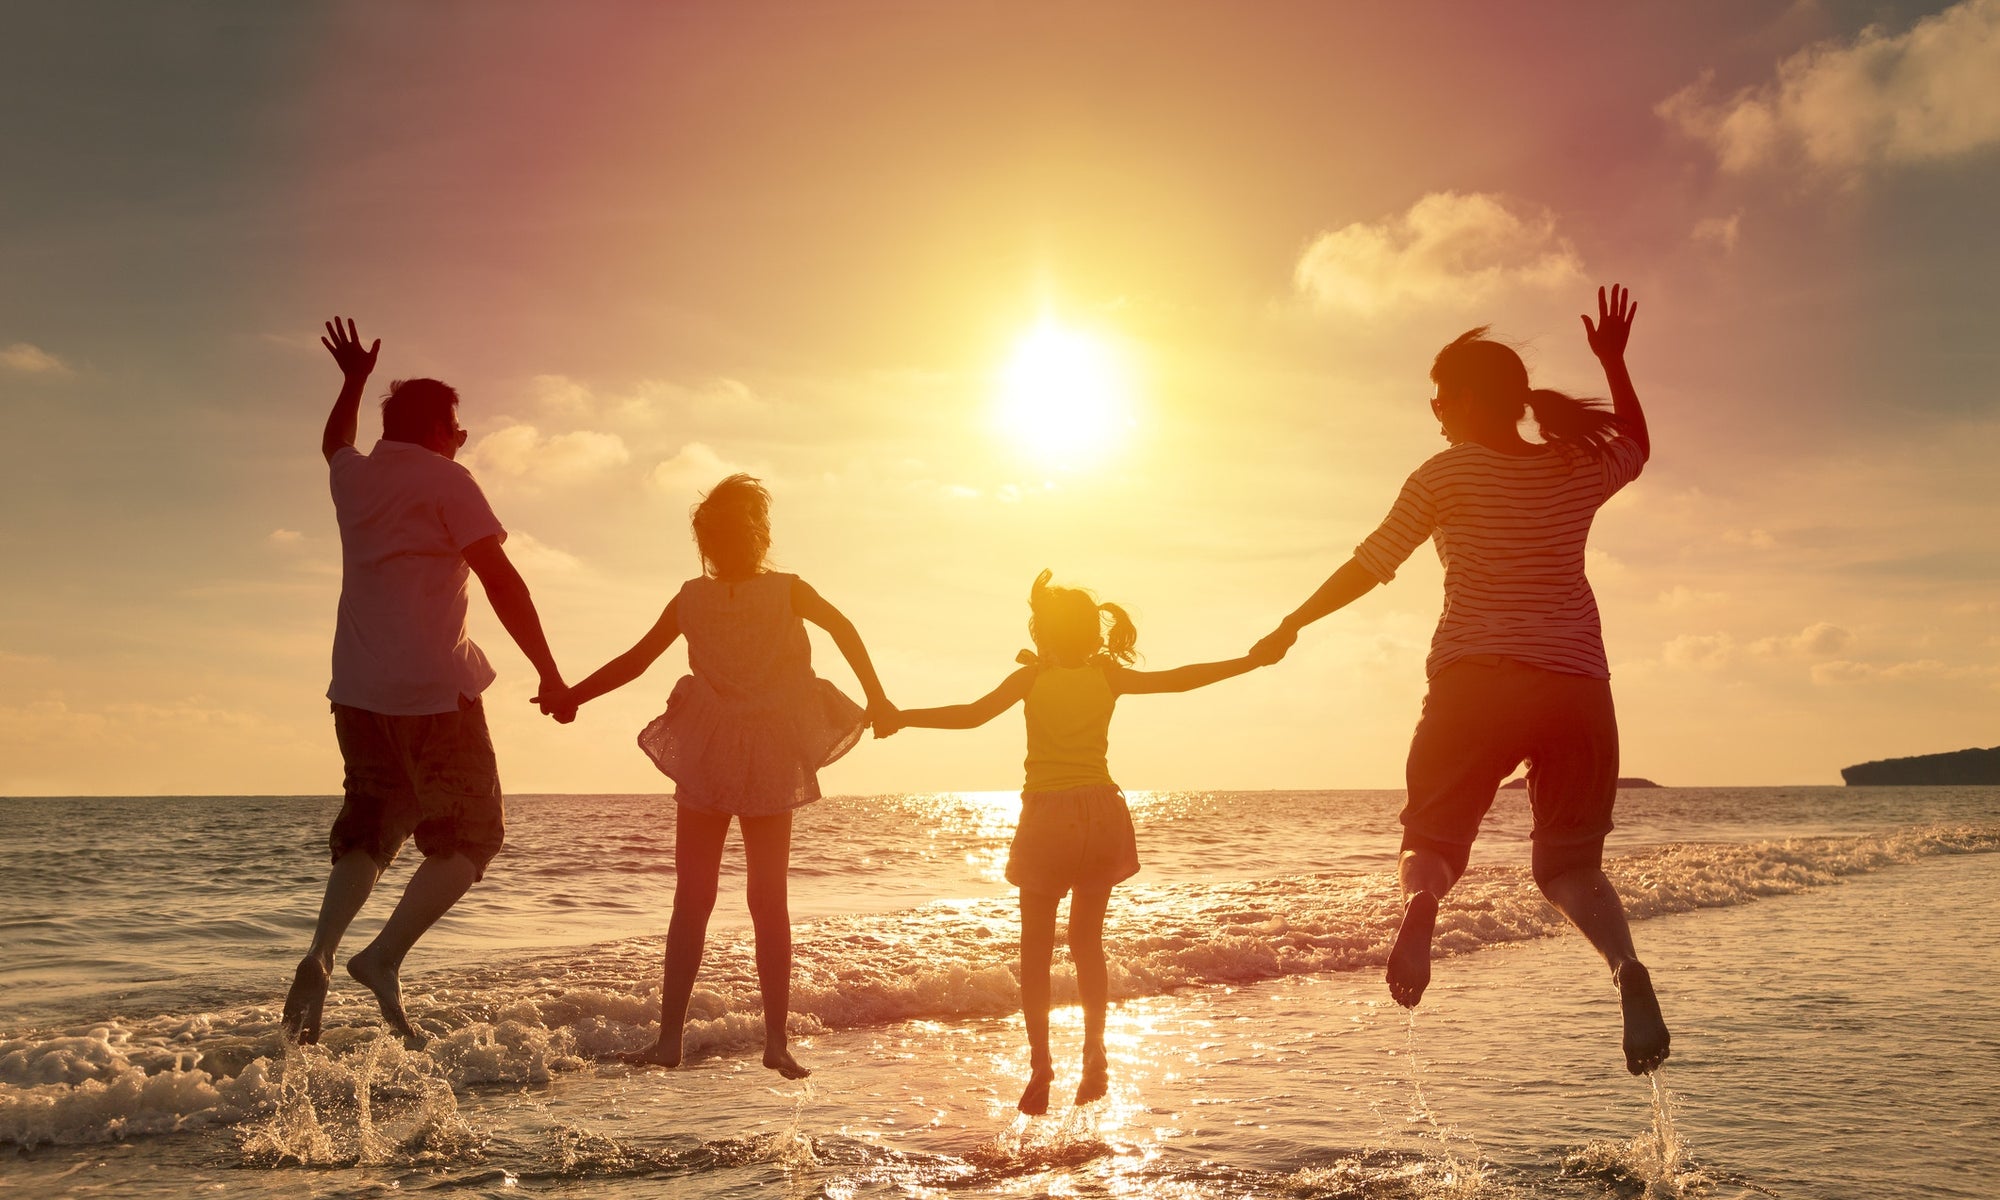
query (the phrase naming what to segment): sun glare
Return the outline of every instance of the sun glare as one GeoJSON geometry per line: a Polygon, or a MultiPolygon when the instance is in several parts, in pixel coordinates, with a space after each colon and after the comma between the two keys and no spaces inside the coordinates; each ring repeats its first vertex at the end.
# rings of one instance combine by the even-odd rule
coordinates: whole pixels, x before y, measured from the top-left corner
{"type": "Polygon", "coordinates": [[[1044,320],[1019,340],[1001,375],[999,418],[1004,429],[1024,449],[1046,464],[1072,466],[1096,459],[1110,449],[1129,421],[1126,371],[1116,352],[1099,338],[1044,320]]]}

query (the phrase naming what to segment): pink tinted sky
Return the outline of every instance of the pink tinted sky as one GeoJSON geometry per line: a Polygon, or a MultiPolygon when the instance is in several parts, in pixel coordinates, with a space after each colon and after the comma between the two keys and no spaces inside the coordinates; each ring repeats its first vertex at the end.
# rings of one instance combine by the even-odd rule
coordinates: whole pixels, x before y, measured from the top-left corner
{"type": "MultiPolygon", "coordinates": [[[[331,792],[339,779],[322,693],[339,555],[315,439],[338,380],[313,335],[336,310],[385,341],[381,379],[431,373],[461,387],[469,450],[572,677],[627,645],[695,566],[684,515],[697,490],[737,466],[763,474],[777,496],[776,555],[855,618],[900,703],[948,703],[991,687],[1023,642],[1026,586],[1043,565],[1134,608],[1151,665],[1234,655],[1342,560],[1437,441],[1424,373],[1435,347],[1475,323],[1523,344],[1539,382],[1587,393],[1601,387],[1575,321],[1599,281],[1630,283],[1644,306],[1631,357],[1659,447],[1650,470],[1601,515],[1592,553],[1631,770],[1674,784],[1825,783],[1859,759],[2000,743],[2000,539],[1994,517],[1996,256],[1989,213],[2000,153],[2000,2],[1946,4],[1708,3],[1668,8],[958,5],[213,8],[179,15],[51,8],[26,16],[0,57],[12,112],[0,228],[0,386],[12,433],[0,450],[8,570],[0,580],[0,792],[331,792]],[[1132,427],[1100,456],[1052,468],[994,431],[995,377],[1013,344],[1044,312],[1117,348],[1133,367],[1132,427]]],[[[1285,665],[1193,695],[1128,700],[1114,729],[1113,768],[1129,787],[1397,787],[1439,578],[1428,549],[1395,582],[1313,630],[1285,665]]],[[[631,741],[682,669],[680,652],[564,730],[533,716],[527,667],[480,606],[474,632],[503,671],[491,709],[511,790],[660,790],[631,741]]],[[[1021,738],[1012,718],[971,736],[919,732],[864,746],[825,774],[830,792],[1015,786],[1021,738]]]]}

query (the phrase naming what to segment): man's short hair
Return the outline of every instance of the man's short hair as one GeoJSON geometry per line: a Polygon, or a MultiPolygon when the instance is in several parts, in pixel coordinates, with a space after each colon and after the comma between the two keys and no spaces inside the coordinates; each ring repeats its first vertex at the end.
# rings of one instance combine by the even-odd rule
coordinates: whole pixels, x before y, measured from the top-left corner
{"type": "Polygon", "coordinates": [[[437,379],[417,378],[393,381],[381,404],[384,437],[391,440],[420,441],[429,436],[439,423],[450,424],[459,399],[456,390],[437,379]]]}

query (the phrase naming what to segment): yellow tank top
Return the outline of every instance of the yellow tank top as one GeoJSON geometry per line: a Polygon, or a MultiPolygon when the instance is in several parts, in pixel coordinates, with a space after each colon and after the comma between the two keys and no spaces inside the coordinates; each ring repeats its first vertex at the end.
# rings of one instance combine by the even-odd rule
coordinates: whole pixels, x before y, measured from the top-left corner
{"type": "Polygon", "coordinates": [[[1051,792],[1086,786],[1115,785],[1107,769],[1108,729],[1116,700],[1102,666],[1091,664],[1076,668],[1041,667],[1024,701],[1027,742],[1024,792],[1051,792]]]}

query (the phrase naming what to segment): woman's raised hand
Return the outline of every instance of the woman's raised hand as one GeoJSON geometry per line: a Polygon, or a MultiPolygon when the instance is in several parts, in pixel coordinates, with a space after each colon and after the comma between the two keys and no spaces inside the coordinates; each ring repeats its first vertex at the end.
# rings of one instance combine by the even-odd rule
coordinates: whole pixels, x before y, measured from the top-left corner
{"type": "Polygon", "coordinates": [[[903,727],[900,711],[885,699],[869,706],[868,717],[875,737],[879,739],[891,736],[903,727]]]}
{"type": "Polygon", "coordinates": [[[1282,626],[1257,642],[1249,652],[1247,656],[1259,666],[1274,665],[1283,658],[1292,645],[1296,642],[1297,634],[1287,627],[1282,626]]]}
{"type": "Polygon", "coordinates": [[[1598,320],[1594,325],[1587,314],[1582,316],[1588,342],[1593,353],[1604,363],[1622,359],[1637,310],[1637,303],[1631,300],[1629,290],[1621,285],[1612,285],[1608,297],[1605,287],[1598,288],[1598,320]]]}

